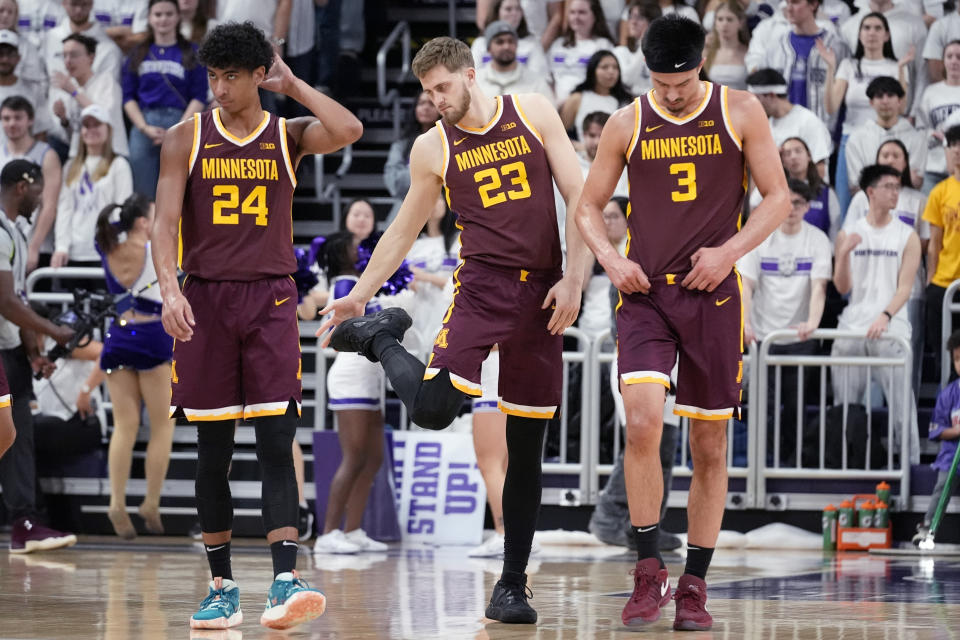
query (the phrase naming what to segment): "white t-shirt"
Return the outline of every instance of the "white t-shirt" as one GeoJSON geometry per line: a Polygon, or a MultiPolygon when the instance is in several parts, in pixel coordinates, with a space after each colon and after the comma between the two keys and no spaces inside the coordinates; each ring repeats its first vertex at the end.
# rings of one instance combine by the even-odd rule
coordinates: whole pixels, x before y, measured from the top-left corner
{"type": "Polygon", "coordinates": [[[797,234],[787,235],[778,228],[759,245],[740,259],[736,265],[742,276],[755,282],[750,313],[750,320],[757,338],[761,339],[772,331],[788,328],[806,321],[809,314],[809,304],[812,280],[830,280],[832,273],[832,248],[829,240],[823,232],[807,222],[801,222],[801,229],[797,234]]]}
{"type": "MultiPolygon", "coordinates": [[[[0,266],[0,271],[11,272],[15,292],[21,295],[25,295],[26,266],[28,247],[26,238],[18,225],[9,219],[4,211],[0,210],[0,266]]],[[[20,331],[19,327],[0,314],[0,349],[11,349],[21,345],[20,331]]]]}
{"type": "MultiPolygon", "coordinates": [[[[926,240],[930,238],[930,224],[922,218],[927,199],[926,195],[919,191],[910,187],[901,187],[900,195],[895,209],[890,212],[916,231],[920,240],[926,240]]],[[[866,216],[869,211],[869,204],[866,195],[863,191],[858,191],[851,200],[843,225],[843,231],[850,233],[855,223],[866,216]]],[[[922,299],[925,283],[925,271],[922,261],[909,299],[922,299]]]]}
{"type": "Polygon", "coordinates": [[[562,38],[557,38],[550,47],[547,56],[547,62],[554,79],[554,92],[558,104],[562,103],[574,89],[577,85],[585,80],[587,63],[592,55],[597,51],[606,49],[612,52],[614,47],[610,41],[604,38],[577,41],[572,47],[564,47],[562,38]]]}
{"type": "Polygon", "coordinates": [[[926,134],[916,129],[904,118],[900,118],[890,129],[884,129],[873,119],[856,128],[849,137],[846,149],[847,174],[850,187],[857,187],[860,173],[864,167],[875,163],[877,152],[884,141],[898,138],[907,148],[910,158],[911,170],[922,172],[925,166],[927,151],[926,134]]]}
{"type": "MultiPolygon", "coordinates": [[[[442,325],[443,316],[451,301],[452,289],[448,294],[446,286],[439,286],[419,281],[414,296],[412,317],[413,325],[422,344],[417,345],[422,350],[428,347],[434,340],[442,325]]],[[[415,240],[406,258],[408,265],[422,269],[432,274],[443,276],[449,281],[459,262],[457,255],[459,245],[457,241],[453,242],[449,251],[445,248],[445,240],[443,236],[431,237],[423,235],[415,240]]]]}
{"type": "MultiPolygon", "coordinates": [[[[519,63],[525,66],[533,72],[542,76],[546,76],[547,72],[546,58],[539,40],[534,34],[518,39],[516,56],[519,63]]],[[[474,40],[471,48],[477,70],[489,66],[491,59],[486,38],[481,35],[474,40]]]]}
{"type": "Polygon", "coordinates": [[[65,14],[61,1],[55,0],[18,0],[19,13],[17,31],[21,36],[25,36],[37,49],[42,49],[44,45],[46,32],[58,24],[65,14]]]}
{"type": "MultiPolygon", "coordinates": [[[[129,155],[129,143],[123,118],[121,85],[112,77],[104,72],[92,76],[82,88],[85,95],[95,103],[103,107],[109,115],[112,132],[111,145],[116,154],[129,155]]],[[[74,156],[78,149],[82,108],[77,100],[61,89],[52,88],[50,93],[49,114],[52,120],[50,131],[52,136],[70,143],[69,156],[74,156]],[[66,109],[67,119],[71,124],[69,132],[60,125],[59,119],[53,113],[53,105],[58,100],[62,101],[66,109]]]]}
{"type": "MultiPolygon", "coordinates": [[[[944,133],[948,127],[947,123],[953,124],[950,120],[950,115],[960,109],[960,86],[951,86],[942,81],[930,85],[925,89],[913,112],[916,119],[916,128],[921,129],[928,129],[928,135],[933,129],[944,133]]],[[[933,136],[929,135],[926,167],[926,171],[937,173],[946,173],[946,159],[943,143],[933,136]]]]}
{"type": "Polygon", "coordinates": [[[69,162],[63,169],[64,181],[60,193],[55,224],[55,252],[67,252],[70,260],[92,261],[101,259],[94,245],[95,228],[98,215],[107,204],[121,203],[133,193],[132,174],[128,161],[122,156],[115,157],[106,175],[94,182],[90,178],[101,160],[99,156],[86,158],[84,170],[76,181],[69,185],[66,182],[70,166],[69,162]]]}
{"type": "Polygon", "coordinates": [[[548,5],[553,4],[557,4],[561,5],[560,10],[562,13],[563,0],[520,0],[520,4],[527,24],[528,30],[539,38],[543,33],[546,28],[549,19],[548,10],[548,5]]]}
{"type": "MultiPolygon", "coordinates": [[[[77,411],[76,398],[92,372],[97,366],[97,362],[72,358],[64,358],[57,361],[56,369],[49,379],[43,378],[33,381],[33,389],[36,399],[38,412],[48,416],[53,416],[65,421],[69,420],[77,411]]],[[[100,389],[97,387],[91,390],[91,399],[98,407],[101,401],[100,389]]],[[[56,343],[47,337],[45,348],[48,352],[56,343]]]]}
{"type": "Polygon", "coordinates": [[[622,45],[616,47],[613,52],[619,62],[621,73],[621,80],[630,92],[636,96],[648,92],[652,87],[650,72],[646,64],[642,51],[639,46],[635,52],[631,52],[628,47],[622,45]]]}
{"type": "Polygon", "coordinates": [[[277,4],[277,0],[230,0],[218,2],[216,16],[218,23],[251,21],[269,38],[273,33],[273,27],[277,4]]]}
{"type": "MultiPolygon", "coordinates": [[[[93,22],[91,27],[82,33],[96,40],[97,44],[92,66],[92,70],[95,75],[99,73],[107,73],[119,83],[123,58],[123,54],[119,48],[106,33],[103,27],[97,22],[93,22]]],[[[47,32],[45,37],[44,54],[47,72],[51,78],[56,71],[66,73],[63,56],[63,39],[72,33],[68,19],[64,18],[58,25],[47,32]]]]}
{"type": "Polygon", "coordinates": [[[833,145],[829,131],[824,123],[811,110],[799,105],[794,105],[792,109],[784,116],[780,118],[769,118],[772,132],[775,143],[778,147],[788,138],[796,137],[802,139],[808,146],[812,159],[816,163],[827,159],[831,153],[833,145]]]}
{"type": "MultiPolygon", "coordinates": [[[[857,233],[863,239],[850,255],[850,270],[851,290],[848,304],[839,317],[838,328],[842,330],[866,331],[895,296],[905,248],[913,229],[894,217],[882,227],[873,227],[864,216],[845,229],[846,233],[857,233]]],[[[911,329],[907,313],[907,305],[902,305],[889,324],[888,332],[910,339],[911,329]]]]}
{"type": "Polygon", "coordinates": [[[846,114],[843,124],[843,135],[849,135],[858,126],[876,117],[866,93],[867,86],[875,77],[888,76],[898,80],[898,65],[896,61],[887,59],[875,60],[861,59],[860,64],[860,73],[857,72],[857,61],[851,57],[840,61],[836,74],[836,78],[845,80],[847,84],[844,100],[846,107],[846,114]]]}
{"type": "Polygon", "coordinates": [[[922,58],[942,61],[944,48],[950,41],[960,38],[960,13],[954,11],[949,14],[937,20],[931,25],[922,53],[922,58]]]}
{"type": "Polygon", "coordinates": [[[598,111],[611,114],[619,108],[619,104],[616,98],[611,95],[602,96],[590,90],[582,92],[580,104],[577,112],[575,116],[574,125],[577,135],[577,139],[582,141],[583,137],[582,123],[584,118],[589,114],[598,111]]]}
{"type": "MultiPolygon", "coordinates": [[[[51,113],[47,104],[45,92],[39,84],[31,82],[18,78],[14,84],[9,86],[0,86],[0,102],[11,96],[19,95],[27,99],[34,108],[34,121],[32,132],[34,136],[49,132],[53,126],[51,113]]],[[[0,130],[0,141],[5,141],[6,137],[1,127],[0,130]]]]}

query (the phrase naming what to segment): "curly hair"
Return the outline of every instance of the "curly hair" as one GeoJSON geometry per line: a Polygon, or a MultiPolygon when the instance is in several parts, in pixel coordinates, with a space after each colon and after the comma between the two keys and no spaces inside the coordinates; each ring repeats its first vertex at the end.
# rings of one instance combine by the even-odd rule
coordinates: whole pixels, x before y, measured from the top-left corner
{"type": "Polygon", "coordinates": [[[267,74],[270,70],[274,56],[273,48],[264,35],[251,21],[241,23],[231,22],[219,25],[208,33],[200,47],[198,54],[201,63],[208,67],[219,69],[237,68],[252,71],[262,66],[267,74]]]}

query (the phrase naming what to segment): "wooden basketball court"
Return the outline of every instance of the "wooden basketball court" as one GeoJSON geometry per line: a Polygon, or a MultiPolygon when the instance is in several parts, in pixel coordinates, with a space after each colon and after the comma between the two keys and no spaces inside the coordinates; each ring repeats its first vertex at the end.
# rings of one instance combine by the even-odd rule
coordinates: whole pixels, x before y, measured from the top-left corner
{"type": "MultiPolygon", "coordinates": [[[[315,556],[303,552],[298,564],[305,578],[328,596],[327,612],[320,619],[289,632],[270,631],[258,625],[271,575],[270,557],[266,547],[254,540],[235,541],[234,575],[240,585],[244,624],[228,632],[191,632],[187,621],[204,595],[209,572],[200,546],[185,538],[143,538],[127,545],[107,537],[85,537],[71,549],[20,556],[5,553],[0,563],[0,639],[117,640],[179,638],[217,638],[225,640],[283,638],[548,639],[605,639],[637,637],[620,624],[620,612],[631,587],[632,555],[612,547],[565,547],[546,545],[530,566],[530,583],[541,622],[536,627],[495,623],[483,618],[483,610],[500,569],[500,561],[467,559],[465,547],[428,548],[393,545],[387,553],[352,556],[315,556]]],[[[709,608],[716,622],[712,632],[681,634],[684,638],[831,639],[935,639],[960,637],[960,560],[956,558],[880,557],[857,553],[836,555],[806,552],[720,550],[716,553],[709,577],[709,608]]],[[[673,603],[669,604],[661,621],[644,631],[646,638],[672,635],[673,603]]],[[[673,585],[682,569],[682,556],[671,554],[667,558],[673,585]]]]}

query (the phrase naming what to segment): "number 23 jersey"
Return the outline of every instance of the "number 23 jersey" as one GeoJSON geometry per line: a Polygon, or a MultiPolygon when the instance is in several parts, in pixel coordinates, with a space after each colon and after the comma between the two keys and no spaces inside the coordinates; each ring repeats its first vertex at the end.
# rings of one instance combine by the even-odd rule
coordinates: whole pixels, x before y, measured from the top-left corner
{"type": "Polygon", "coordinates": [[[443,177],[449,206],[458,216],[462,260],[470,258],[495,267],[531,270],[559,270],[562,260],[555,204],[552,173],[539,135],[524,115],[514,95],[497,96],[497,110],[492,120],[480,129],[451,125],[441,119],[437,125],[444,147],[443,177]]]}
{"type": "Polygon", "coordinates": [[[727,104],[727,87],[706,82],[704,99],[693,113],[681,119],[672,116],[656,103],[653,90],[634,101],[635,118],[634,133],[626,155],[629,184],[630,212],[628,216],[628,258],[638,263],[649,277],[686,273],[692,269],[690,258],[700,247],[719,247],[738,231],[746,186],[745,165],[741,142],[731,124],[727,104]]]}
{"type": "Polygon", "coordinates": [[[254,131],[242,139],[231,134],[221,123],[219,108],[194,115],[194,135],[181,219],[182,267],[187,274],[209,280],[249,281],[292,274],[297,269],[292,246],[292,201],[296,180],[287,138],[285,120],[265,111],[262,121],[254,131]]]}

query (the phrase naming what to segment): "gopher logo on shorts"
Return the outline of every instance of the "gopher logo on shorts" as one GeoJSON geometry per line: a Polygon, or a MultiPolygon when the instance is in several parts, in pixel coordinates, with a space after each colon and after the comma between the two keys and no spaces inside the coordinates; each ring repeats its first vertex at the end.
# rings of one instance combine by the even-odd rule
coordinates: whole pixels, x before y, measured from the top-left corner
{"type": "Polygon", "coordinates": [[[435,344],[438,348],[442,348],[444,349],[448,347],[447,338],[448,333],[449,329],[443,328],[438,334],[436,339],[435,344]]]}

